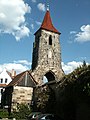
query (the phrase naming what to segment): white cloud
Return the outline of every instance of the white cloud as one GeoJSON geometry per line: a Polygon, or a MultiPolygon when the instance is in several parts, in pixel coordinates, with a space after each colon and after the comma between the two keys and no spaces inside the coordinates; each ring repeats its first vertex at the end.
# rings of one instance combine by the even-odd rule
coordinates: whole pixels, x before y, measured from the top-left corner
{"type": "Polygon", "coordinates": [[[35,0],[30,0],[35,3],[37,1],[35,0]]]}
{"type": "Polygon", "coordinates": [[[41,3],[40,2],[37,6],[39,10],[44,12],[45,10],[45,4],[41,3]]]}
{"type": "Polygon", "coordinates": [[[30,31],[29,30],[26,26],[21,26],[20,30],[19,30],[14,33],[13,34],[18,42],[19,41],[21,40],[19,39],[25,36],[29,36],[30,31]]]}
{"type": "Polygon", "coordinates": [[[21,39],[21,38],[25,36],[29,36],[30,31],[28,27],[26,26],[25,15],[26,13],[30,13],[31,11],[31,7],[27,4],[23,1],[25,0],[0,0],[0,31],[1,33],[5,33],[12,34],[14,37],[15,35],[15,37],[17,41],[21,39]]]}
{"type": "Polygon", "coordinates": [[[27,65],[31,65],[31,62],[30,62],[26,60],[17,60],[19,61],[14,61],[14,63],[27,65]]]}
{"type": "Polygon", "coordinates": [[[4,13],[0,13],[0,17],[1,19],[5,19],[5,17],[6,17],[4,13]]]}
{"type": "Polygon", "coordinates": [[[11,71],[13,68],[15,70],[17,74],[22,72],[26,70],[30,70],[31,64],[29,61],[25,60],[17,60],[19,61],[15,61],[11,63],[7,63],[0,65],[0,74],[2,72],[4,68],[8,70],[9,71],[11,71]]]}
{"type": "Polygon", "coordinates": [[[81,26],[80,30],[82,31],[78,33],[74,36],[76,37],[75,40],[75,41],[80,42],[85,42],[89,41],[90,43],[90,25],[85,25],[81,26]]]}
{"type": "Polygon", "coordinates": [[[39,25],[40,27],[41,23],[42,22],[37,21],[35,21],[37,25],[39,25]]]}
{"type": "Polygon", "coordinates": [[[69,62],[65,64],[66,63],[62,62],[62,69],[64,70],[65,74],[71,73],[72,71],[84,63],[80,62],[72,61],[73,62],[69,62]]]}
{"type": "MultiPolygon", "coordinates": [[[[0,66],[0,74],[3,70],[4,69],[8,69],[6,70],[11,71],[13,68],[15,70],[17,74],[27,70],[30,70],[31,68],[31,62],[30,62],[26,60],[20,60],[16,61],[13,61],[15,62],[2,64],[0,66]]],[[[72,61],[67,63],[62,62],[62,69],[64,70],[65,74],[69,74],[70,73],[75,69],[84,63],[82,62],[78,61],[80,62],[72,61]]],[[[87,65],[89,64],[88,62],[87,65]]]]}
{"type": "Polygon", "coordinates": [[[70,34],[76,34],[78,32],[74,31],[70,31],[70,34]]]}
{"type": "Polygon", "coordinates": [[[30,25],[33,30],[34,28],[34,24],[32,24],[30,25]]]}

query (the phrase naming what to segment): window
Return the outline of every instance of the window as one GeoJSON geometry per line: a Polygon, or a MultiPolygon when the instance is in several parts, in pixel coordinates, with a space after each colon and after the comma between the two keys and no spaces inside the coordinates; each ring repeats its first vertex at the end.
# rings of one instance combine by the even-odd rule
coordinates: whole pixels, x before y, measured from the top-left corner
{"type": "Polygon", "coordinates": [[[7,78],[5,78],[5,83],[7,83],[7,78]]]}
{"type": "Polygon", "coordinates": [[[50,34],[49,39],[49,45],[52,45],[52,36],[50,34]]]}
{"type": "Polygon", "coordinates": [[[1,83],[3,83],[3,78],[1,78],[1,83]]]}

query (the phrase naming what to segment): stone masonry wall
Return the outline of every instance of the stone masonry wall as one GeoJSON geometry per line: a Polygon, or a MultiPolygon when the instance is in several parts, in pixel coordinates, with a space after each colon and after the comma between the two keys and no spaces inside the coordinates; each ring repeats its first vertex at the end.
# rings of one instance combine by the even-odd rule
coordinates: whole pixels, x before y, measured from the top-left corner
{"type": "Polygon", "coordinates": [[[31,100],[32,100],[32,96],[33,88],[27,87],[14,86],[14,87],[12,95],[12,110],[16,109],[17,104],[25,103],[26,104],[30,104],[31,100]]]}
{"type": "Polygon", "coordinates": [[[32,61],[33,62],[31,63],[36,65],[34,69],[33,70],[32,74],[35,80],[40,83],[42,82],[43,77],[47,72],[52,71],[54,73],[56,80],[60,80],[61,76],[62,78],[63,72],[61,64],[61,51],[59,39],[59,34],[52,32],[44,30],[40,30],[42,31],[38,31],[38,34],[37,32],[35,39],[36,37],[35,41],[37,45],[37,41],[39,41],[37,46],[36,44],[36,48],[33,49],[37,49],[35,54],[34,52],[33,55],[34,53],[34,57],[33,60],[35,59],[35,61],[32,61]],[[49,45],[49,39],[50,35],[52,38],[52,45],[49,45]],[[38,55],[38,59],[36,61],[36,59],[38,55]],[[37,66],[36,64],[37,62],[37,66]]]}

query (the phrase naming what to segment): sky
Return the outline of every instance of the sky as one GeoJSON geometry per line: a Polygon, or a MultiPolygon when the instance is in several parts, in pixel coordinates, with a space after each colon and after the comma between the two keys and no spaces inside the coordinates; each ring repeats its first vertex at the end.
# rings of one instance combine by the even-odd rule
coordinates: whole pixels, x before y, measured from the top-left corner
{"type": "Polygon", "coordinates": [[[76,68],[82,64],[84,60],[85,60],[87,64],[90,64],[90,0],[0,0],[0,71],[1,73],[3,69],[8,69],[6,70],[11,71],[12,69],[16,69],[17,74],[23,71],[31,69],[32,59],[32,54],[34,38],[34,33],[39,29],[44,17],[46,10],[47,6],[47,2],[49,5],[50,13],[54,27],[60,32],[61,32],[60,39],[61,50],[62,54],[61,53],[62,61],[62,67],[65,73],[67,74],[71,72],[76,68]]]}

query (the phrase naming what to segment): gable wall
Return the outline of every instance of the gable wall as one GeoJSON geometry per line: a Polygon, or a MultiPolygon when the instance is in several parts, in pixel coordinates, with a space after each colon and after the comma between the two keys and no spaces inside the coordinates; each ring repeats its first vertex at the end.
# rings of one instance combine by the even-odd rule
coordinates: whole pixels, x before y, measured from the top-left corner
{"type": "Polygon", "coordinates": [[[1,83],[1,80],[0,83],[1,84],[9,84],[12,80],[11,78],[6,71],[5,69],[0,75],[0,81],[2,78],[3,80],[3,82],[1,83]],[[7,79],[7,83],[5,83],[5,79],[7,79]]]}

